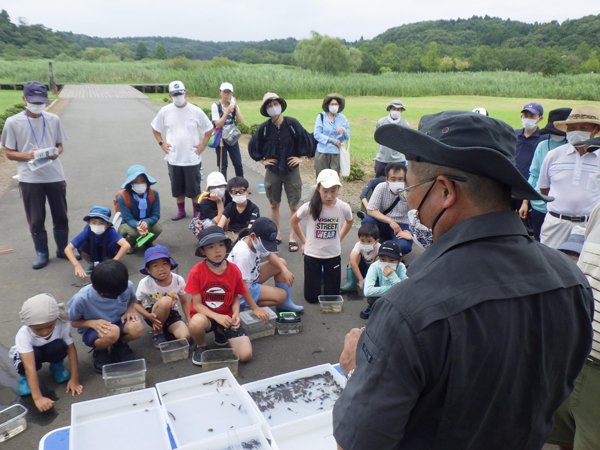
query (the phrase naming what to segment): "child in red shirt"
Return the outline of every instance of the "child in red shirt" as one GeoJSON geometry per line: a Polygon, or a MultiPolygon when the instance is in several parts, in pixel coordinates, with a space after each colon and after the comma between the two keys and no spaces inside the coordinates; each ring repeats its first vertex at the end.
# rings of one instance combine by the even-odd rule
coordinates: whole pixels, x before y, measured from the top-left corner
{"type": "Polygon", "coordinates": [[[215,331],[215,341],[219,346],[219,339],[226,339],[226,343],[238,353],[240,362],[249,361],[252,357],[252,348],[250,340],[240,323],[239,313],[240,305],[238,295],[242,296],[251,309],[255,303],[245,284],[240,271],[235,264],[227,262],[226,257],[232,246],[231,240],[225,236],[223,229],[217,226],[212,226],[205,229],[200,233],[196,255],[206,257],[205,261],[198,263],[190,272],[185,289],[192,297],[190,312],[189,331],[196,344],[192,359],[194,365],[201,365],[201,354],[207,349],[205,338],[207,332],[215,331]]]}

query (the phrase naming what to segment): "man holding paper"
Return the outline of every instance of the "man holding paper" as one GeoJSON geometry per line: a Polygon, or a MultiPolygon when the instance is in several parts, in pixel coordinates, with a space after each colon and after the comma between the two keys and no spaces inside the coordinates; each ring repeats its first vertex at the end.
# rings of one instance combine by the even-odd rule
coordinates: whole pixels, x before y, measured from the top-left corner
{"type": "Polygon", "coordinates": [[[8,118],[4,127],[0,144],[4,149],[9,160],[17,161],[19,182],[25,210],[37,256],[32,265],[33,269],[40,269],[48,264],[49,254],[47,233],[45,229],[46,203],[47,198],[52,216],[54,237],[57,247],[57,257],[67,259],[64,250],[68,243],[68,223],[65,179],[61,162],[58,158],[63,151],[63,143],[67,137],[58,116],[44,111],[45,107],[49,102],[45,85],[36,81],[31,81],[25,84],[23,92],[23,100],[26,104],[26,110],[8,118]]]}

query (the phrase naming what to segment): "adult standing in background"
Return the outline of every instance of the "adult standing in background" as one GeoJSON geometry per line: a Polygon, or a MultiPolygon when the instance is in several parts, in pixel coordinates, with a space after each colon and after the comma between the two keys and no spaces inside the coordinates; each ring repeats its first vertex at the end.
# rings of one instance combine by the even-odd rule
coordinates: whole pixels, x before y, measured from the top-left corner
{"type": "MultiPolygon", "coordinates": [[[[222,128],[225,126],[235,125],[236,122],[241,124],[245,123],[243,117],[235,98],[233,96],[233,87],[231,83],[223,82],[218,90],[222,100],[212,103],[211,110],[212,120],[216,128],[222,128]]],[[[229,145],[222,139],[220,146],[216,147],[217,166],[222,174],[227,180],[227,171],[228,165],[227,155],[228,153],[235,170],[236,177],[243,177],[243,167],[239,144],[237,141],[234,145],[229,145]]]]}
{"type": "Polygon", "coordinates": [[[525,105],[521,112],[522,129],[515,129],[515,133],[517,141],[515,157],[516,167],[526,180],[529,178],[529,169],[537,146],[542,139],[538,125],[543,120],[543,108],[541,104],[533,102],[525,105]]]}
{"type": "Polygon", "coordinates": [[[66,184],[62,164],[58,158],[64,150],[63,143],[67,138],[59,117],[43,110],[49,102],[46,88],[41,82],[31,81],[25,84],[23,91],[23,100],[26,105],[26,110],[8,118],[3,129],[1,143],[9,160],[17,161],[19,184],[27,219],[37,256],[32,265],[33,270],[45,267],[49,261],[48,239],[45,224],[47,199],[52,217],[54,238],[57,246],[56,256],[67,260],[64,250],[69,243],[66,192],[66,184]],[[34,160],[34,151],[55,146],[59,154],[48,157],[45,165],[37,168],[31,166],[29,162],[34,160]]]}
{"type": "Polygon", "coordinates": [[[186,217],[185,204],[185,197],[192,199],[192,208],[194,208],[201,193],[200,183],[201,177],[200,172],[202,159],[201,155],[209,142],[213,129],[213,125],[204,112],[198,107],[187,102],[187,92],[184,85],[181,81],[174,81],[169,84],[169,93],[172,103],[163,107],[151,123],[152,131],[162,151],[166,154],[164,158],[167,162],[172,194],[176,201],[178,210],[171,220],[179,220],[186,217]],[[204,134],[204,140],[200,142],[198,130],[204,134]]]}
{"type": "MultiPolygon", "coordinates": [[[[571,111],[571,108],[561,108],[550,111],[548,118],[547,126],[540,130],[540,135],[546,137],[540,141],[535,151],[529,171],[529,176],[528,183],[536,189],[542,164],[548,152],[566,143],[566,132],[554,128],[554,121],[566,120],[571,111]]],[[[547,212],[546,203],[540,200],[523,200],[519,213],[521,218],[525,220],[530,213],[530,215],[534,238],[539,242],[541,228],[547,212]]]]}
{"type": "MultiPolygon", "coordinates": [[[[375,178],[385,176],[386,168],[387,164],[392,163],[405,163],[405,155],[383,145],[379,144],[378,147],[378,153],[374,159],[375,163],[375,178]]],[[[376,130],[381,126],[387,124],[393,124],[410,128],[409,123],[400,116],[405,109],[401,100],[395,99],[390,102],[386,109],[390,113],[377,121],[376,130]]]]}
{"type": "MultiPolygon", "coordinates": [[[[271,119],[262,123],[252,137],[248,145],[248,150],[252,159],[260,162],[266,167],[264,182],[266,194],[270,204],[270,218],[278,227],[277,244],[281,243],[281,232],[279,220],[280,216],[279,211],[283,189],[285,189],[289,207],[292,215],[298,210],[302,189],[302,181],[299,166],[314,150],[312,140],[306,131],[296,119],[282,116],[287,107],[286,101],[274,93],[266,93],[263,98],[260,114],[271,119]]],[[[288,248],[290,252],[297,252],[299,248],[293,228],[289,236],[288,248]]]]}
{"type": "Polygon", "coordinates": [[[332,93],[327,95],[324,99],[322,106],[324,113],[320,113],[317,117],[315,122],[313,134],[317,142],[317,146],[314,161],[315,173],[316,178],[323,169],[331,169],[339,173],[340,171],[340,150],[343,142],[349,140],[350,136],[349,124],[347,118],[341,113],[345,106],[345,101],[344,97],[336,93],[332,93]]]}

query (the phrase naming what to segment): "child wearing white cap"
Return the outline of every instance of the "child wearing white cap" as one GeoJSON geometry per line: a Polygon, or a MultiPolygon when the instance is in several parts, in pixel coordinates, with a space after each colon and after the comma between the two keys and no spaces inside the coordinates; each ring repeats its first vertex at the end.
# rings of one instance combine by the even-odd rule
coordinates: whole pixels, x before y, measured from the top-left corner
{"type": "Polygon", "coordinates": [[[39,294],[25,301],[19,314],[23,326],[19,330],[15,338],[15,345],[10,349],[9,354],[19,375],[19,396],[31,395],[36,406],[41,413],[52,409],[54,401],[42,395],[37,374],[44,362],[50,362],[50,371],[57,383],[67,382],[66,392],[81,394],[83,389],[79,381],[77,352],[70,334],[70,327],[69,318],[64,304],[58,304],[51,294],[39,294]],[[64,367],[64,360],[67,355],[69,359],[70,372],[64,367]]]}

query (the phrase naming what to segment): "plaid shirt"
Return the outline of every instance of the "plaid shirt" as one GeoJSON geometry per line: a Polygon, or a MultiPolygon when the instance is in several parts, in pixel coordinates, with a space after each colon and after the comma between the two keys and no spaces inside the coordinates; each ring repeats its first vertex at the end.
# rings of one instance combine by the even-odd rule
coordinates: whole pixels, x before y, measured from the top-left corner
{"type": "MultiPolygon", "coordinates": [[[[399,197],[392,193],[389,188],[387,182],[383,182],[376,186],[370,199],[367,208],[369,210],[376,210],[383,212],[391,206],[394,201],[399,197]]],[[[390,218],[399,224],[409,224],[407,213],[408,213],[408,202],[401,200],[396,205],[386,216],[390,218]]]]}

